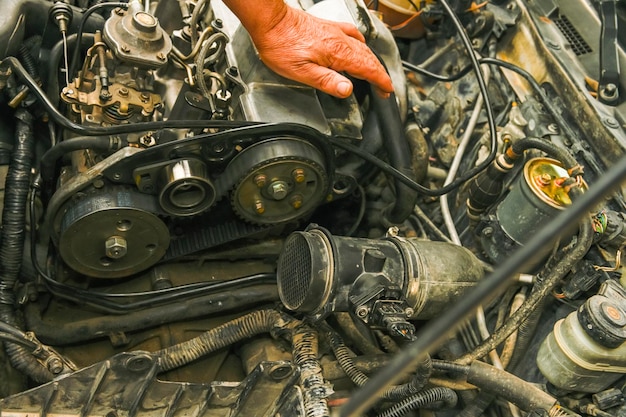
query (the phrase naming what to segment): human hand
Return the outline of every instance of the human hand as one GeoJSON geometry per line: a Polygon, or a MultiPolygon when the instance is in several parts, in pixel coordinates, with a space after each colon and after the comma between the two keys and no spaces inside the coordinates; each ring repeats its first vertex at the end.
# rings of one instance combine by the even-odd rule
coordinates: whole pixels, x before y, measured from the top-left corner
{"type": "Polygon", "coordinates": [[[285,7],[282,16],[272,20],[271,25],[253,26],[248,30],[263,62],[272,70],[285,77],[308,85],[339,98],[348,97],[352,92],[353,86],[349,79],[338,72],[344,72],[356,78],[365,80],[373,84],[383,97],[388,97],[393,90],[391,79],[380,62],[367,46],[363,35],[352,24],[331,22],[316,17],[297,9],[285,7]]]}

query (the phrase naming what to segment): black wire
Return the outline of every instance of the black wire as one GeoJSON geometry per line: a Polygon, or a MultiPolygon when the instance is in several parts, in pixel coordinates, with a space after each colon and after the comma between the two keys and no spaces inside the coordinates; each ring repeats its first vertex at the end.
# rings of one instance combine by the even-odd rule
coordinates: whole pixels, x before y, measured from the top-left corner
{"type": "Polygon", "coordinates": [[[379,397],[381,392],[393,383],[444,341],[475,308],[502,292],[514,279],[517,273],[533,261],[537,253],[550,246],[561,235],[562,231],[577,223],[623,183],[626,179],[626,156],[624,156],[578,199],[543,228],[526,244],[509,257],[491,274],[482,281],[462,299],[420,329],[416,335],[415,341],[406,346],[399,354],[394,357],[388,366],[382,369],[370,379],[368,383],[354,393],[350,399],[340,410],[339,417],[355,417],[363,415],[379,397]]]}
{"type": "Polygon", "coordinates": [[[93,6],[86,10],[82,16],[76,35],[77,37],[76,46],[73,53],[70,65],[68,77],[72,79],[77,68],[78,64],[81,47],[81,39],[83,35],[85,25],[89,17],[95,12],[103,8],[110,7],[121,7],[123,8],[128,7],[128,3],[124,2],[117,2],[115,3],[100,3],[93,6]]]}
{"type": "Polygon", "coordinates": [[[471,64],[466,66],[456,73],[449,76],[439,75],[441,74],[434,73],[421,67],[417,66],[406,61],[401,61],[404,68],[409,70],[439,81],[444,82],[453,82],[458,80],[462,78],[471,72],[473,68],[471,64]]]}
{"type": "Polygon", "coordinates": [[[41,101],[52,120],[60,126],[78,134],[86,136],[98,136],[122,134],[146,131],[153,131],[170,128],[179,129],[208,128],[231,128],[247,126],[253,126],[262,124],[258,122],[215,120],[171,120],[118,125],[105,127],[95,126],[90,127],[78,124],[73,122],[60,113],[50,101],[45,93],[28,73],[17,59],[13,57],[7,57],[1,62],[4,64],[9,64],[17,75],[29,88],[32,93],[41,101]]]}
{"type": "Polygon", "coordinates": [[[9,333],[4,332],[0,332],[0,340],[23,346],[24,347],[33,351],[37,349],[38,345],[31,341],[14,335],[9,333]]]}
{"type": "Polygon", "coordinates": [[[40,177],[34,181],[29,198],[30,219],[31,223],[30,240],[31,261],[36,271],[43,279],[45,284],[50,292],[60,298],[93,306],[111,313],[119,314],[161,304],[173,302],[182,298],[194,297],[210,293],[259,284],[276,283],[275,273],[262,273],[233,279],[216,283],[207,283],[203,282],[184,285],[165,289],[133,293],[108,293],[84,290],[57,281],[48,274],[39,264],[37,257],[36,226],[35,203],[39,190],[40,177]],[[139,297],[148,297],[144,300],[122,303],[110,300],[106,298],[136,298],[139,297]]]}

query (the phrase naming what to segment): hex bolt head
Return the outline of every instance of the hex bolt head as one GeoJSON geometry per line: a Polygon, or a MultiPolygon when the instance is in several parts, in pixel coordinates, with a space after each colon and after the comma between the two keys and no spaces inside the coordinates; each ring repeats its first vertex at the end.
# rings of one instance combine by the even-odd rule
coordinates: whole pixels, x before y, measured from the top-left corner
{"type": "Polygon", "coordinates": [[[303,203],[303,201],[302,196],[298,195],[297,195],[292,198],[291,198],[290,202],[293,208],[296,209],[296,210],[301,208],[303,203]]]}
{"type": "Polygon", "coordinates": [[[123,257],[127,254],[127,241],[123,237],[117,236],[111,236],[106,240],[105,245],[105,250],[106,256],[112,259],[119,259],[123,257]]]}
{"type": "Polygon", "coordinates": [[[293,170],[292,175],[296,183],[303,183],[306,179],[305,173],[303,169],[299,168],[293,170]]]}
{"type": "Polygon", "coordinates": [[[261,188],[265,186],[267,181],[267,179],[266,175],[262,174],[259,174],[254,177],[254,181],[257,186],[257,187],[261,188]]]}
{"type": "Polygon", "coordinates": [[[288,189],[287,184],[283,181],[274,181],[270,186],[270,193],[272,197],[276,200],[281,200],[285,198],[288,194],[288,189]]]}
{"type": "Polygon", "coordinates": [[[258,200],[255,203],[255,210],[257,214],[262,215],[265,211],[265,207],[262,201],[258,200]]]}

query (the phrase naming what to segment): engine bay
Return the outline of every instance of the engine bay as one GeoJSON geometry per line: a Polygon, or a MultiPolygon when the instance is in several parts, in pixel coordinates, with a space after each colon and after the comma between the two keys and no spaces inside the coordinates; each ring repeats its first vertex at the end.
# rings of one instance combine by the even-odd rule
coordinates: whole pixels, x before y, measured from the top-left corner
{"type": "Polygon", "coordinates": [[[366,82],[355,78],[353,95],[342,100],[276,74],[263,63],[244,26],[221,0],[67,0],[3,0],[0,30],[0,202],[2,209],[0,242],[0,417],[65,416],[420,416],[425,417],[626,416],[626,284],[620,259],[626,240],[625,166],[626,135],[625,64],[626,4],[617,0],[493,0],[480,3],[463,0],[290,0],[286,3],[317,17],[356,26],[393,80],[394,94],[385,98],[366,82]]]}

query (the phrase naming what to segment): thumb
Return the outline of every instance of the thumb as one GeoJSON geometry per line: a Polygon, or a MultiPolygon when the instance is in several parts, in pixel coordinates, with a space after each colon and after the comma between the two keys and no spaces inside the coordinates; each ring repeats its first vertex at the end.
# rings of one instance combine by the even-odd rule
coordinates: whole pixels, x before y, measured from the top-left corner
{"type": "Polygon", "coordinates": [[[312,64],[301,70],[300,74],[299,81],[306,80],[305,83],[330,95],[340,98],[347,98],[352,92],[353,86],[350,80],[344,76],[331,69],[314,64],[312,64]]]}

